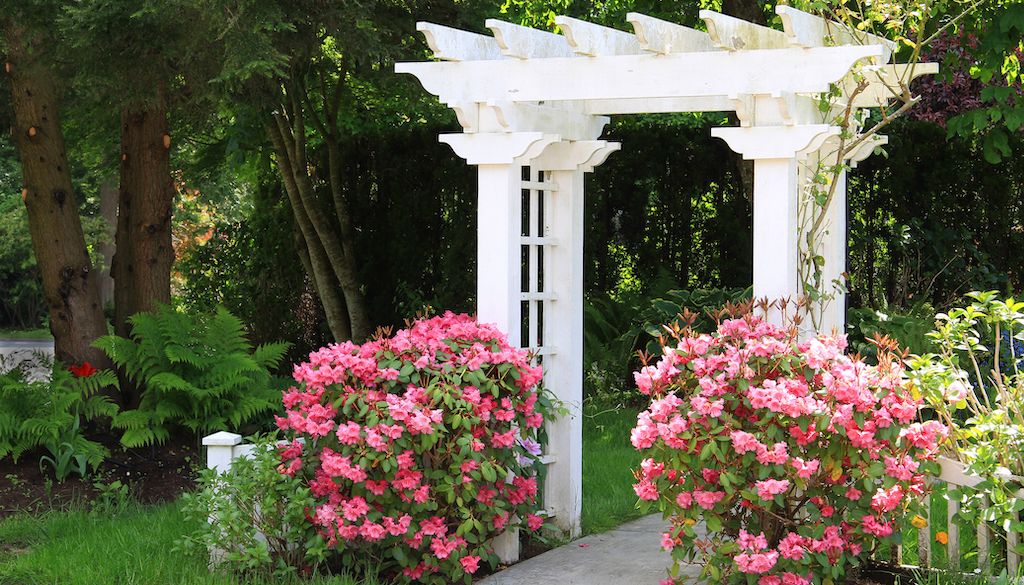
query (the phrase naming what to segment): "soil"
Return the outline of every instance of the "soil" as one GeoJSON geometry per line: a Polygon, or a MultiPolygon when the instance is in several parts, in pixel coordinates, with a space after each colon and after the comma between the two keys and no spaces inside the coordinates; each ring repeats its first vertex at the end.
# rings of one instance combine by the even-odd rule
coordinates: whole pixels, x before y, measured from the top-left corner
{"type": "Polygon", "coordinates": [[[25,453],[16,464],[9,458],[0,459],[0,518],[23,512],[37,513],[50,509],[65,509],[74,505],[87,505],[99,495],[97,487],[117,481],[127,486],[132,497],[142,503],[155,504],[174,500],[184,491],[191,489],[201,462],[195,442],[164,444],[158,448],[124,449],[117,445],[108,445],[111,455],[95,472],[91,472],[84,480],[73,474],[62,483],[57,483],[50,467],[40,470],[39,461],[44,452],[25,453]]]}
{"type": "Polygon", "coordinates": [[[891,585],[912,583],[916,582],[913,572],[906,567],[895,566],[876,562],[868,562],[857,575],[845,581],[846,585],[891,585]]]}

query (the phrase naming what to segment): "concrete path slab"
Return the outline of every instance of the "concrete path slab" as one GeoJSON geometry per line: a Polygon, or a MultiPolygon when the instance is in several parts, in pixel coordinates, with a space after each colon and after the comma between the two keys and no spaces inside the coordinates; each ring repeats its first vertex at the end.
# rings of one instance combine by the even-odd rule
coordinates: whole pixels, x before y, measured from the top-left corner
{"type": "MultiPolygon", "coordinates": [[[[588,536],[519,563],[479,581],[477,585],[648,585],[656,585],[668,576],[666,570],[671,564],[670,555],[660,547],[661,536],[667,525],[657,513],[623,525],[610,532],[588,536]]],[[[700,569],[693,566],[688,575],[697,575],[700,569]]]]}
{"type": "MultiPolygon", "coordinates": [[[[0,371],[5,371],[24,360],[36,361],[36,355],[43,354],[52,360],[54,352],[54,345],[52,340],[20,340],[0,339],[0,371]]],[[[49,377],[49,368],[36,368],[31,374],[31,379],[43,380],[49,377]]]]}

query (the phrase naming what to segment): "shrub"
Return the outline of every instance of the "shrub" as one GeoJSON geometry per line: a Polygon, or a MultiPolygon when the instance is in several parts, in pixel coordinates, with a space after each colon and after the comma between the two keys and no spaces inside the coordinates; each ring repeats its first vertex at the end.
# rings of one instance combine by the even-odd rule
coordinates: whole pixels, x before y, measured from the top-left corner
{"type": "Polygon", "coordinates": [[[914,498],[925,492],[924,473],[938,469],[932,458],[946,427],[937,422],[914,422],[921,405],[903,381],[901,362],[886,346],[880,347],[878,368],[844,356],[845,338],[821,336],[799,344],[787,333],[752,316],[722,322],[716,333],[698,335],[685,330],[665,343],[662,359],[634,374],[639,389],[653,398],[649,408],[639,414],[631,439],[634,446],[646,453],[634,487],[643,508],[656,506],[672,519],[662,545],[672,552],[674,577],[680,561],[703,558],[705,579],[734,583],[755,581],[762,585],[798,584],[839,579],[870,550],[897,535],[901,515],[919,505],[914,498]],[[705,521],[708,537],[698,536],[694,524],[705,521]]]}
{"type": "Polygon", "coordinates": [[[348,567],[371,560],[384,571],[399,572],[402,578],[433,583],[468,582],[483,562],[498,562],[488,543],[491,537],[523,522],[536,531],[544,521],[534,513],[538,485],[535,473],[540,449],[537,434],[551,405],[538,390],[542,370],[529,364],[525,352],[512,348],[494,326],[477,324],[471,317],[450,314],[419,321],[392,336],[357,345],[348,342],[332,345],[311,354],[308,362],[295,367],[295,379],[301,384],[283,395],[287,414],[277,423],[306,441],[291,443],[282,453],[283,473],[306,477],[317,504],[310,514],[320,534],[348,567]]]}
{"type": "Polygon", "coordinates": [[[241,572],[261,572],[281,575],[298,571],[304,573],[311,571],[324,559],[325,544],[307,518],[307,512],[313,508],[314,500],[306,482],[299,476],[279,473],[280,455],[277,441],[272,435],[253,439],[253,448],[248,456],[235,459],[229,469],[219,474],[210,468],[200,475],[197,491],[183,495],[183,512],[198,528],[184,538],[185,548],[206,556],[212,551],[221,568],[241,572]]]}
{"type": "Polygon", "coordinates": [[[884,335],[899,343],[901,347],[907,349],[912,353],[919,354],[935,350],[928,335],[934,327],[934,310],[926,303],[921,303],[911,308],[905,313],[900,313],[869,308],[851,309],[847,312],[847,324],[848,342],[850,350],[863,356],[871,362],[875,362],[877,349],[872,340],[877,336],[884,335]]]}
{"type": "MultiPolygon", "coordinates": [[[[995,291],[969,293],[970,305],[937,315],[936,330],[930,334],[937,352],[912,358],[910,371],[912,378],[940,419],[950,426],[953,451],[950,455],[966,464],[969,472],[984,479],[975,486],[964,486],[950,497],[962,496],[961,516],[972,522],[983,520],[1001,526],[1011,523],[1019,528],[1022,502],[1016,493],[1024,487],[1024,303],[1013,299],[1001,300],[995,291]]],[[[1024,553],[1024,543],[1017,547],[1018,553],[1024,553]]]]}
{"type": "Polygon", "coordinates": [[[633,402],[637,397],[631,390],[631,372],[638,364],[637,352],[657,353],[659,339],[665,332],[665,326],[690,327],[695,330],[709,332],[715,328],[715,316],[724,309],[745,303],[751,296],[751,289],[712,289],[678,290],[675,283],[663,278],[656,283],[661,286],[648,294],[626,293],[613,297],[605,295],[595,295],[588,298],[584,307],[584,362],[587,366],[585,389],[588,398],[604,403],[633,402]]]}
{"type": "Polygon", "coordinates": [[[150,313],[140,313],[130,318],[132,329],[131,339],[112,335],[101,338],[96,343],[129,378],[143,387],[140,402],[136,409],[123,411],[114,418],[113,425],[124,431],[121,441],[127,448],[166,442],[175,427],[183,427],[194,434],[230,429],[235,430],[258,415],[274,409],[280,395],[278,386],[269,370],[277,365],[289,344],[273,343],[252,347],[246,339],[241,321],[222,308],[213,315],[186,314],[162,304],[150,313]]]}
{"type": "Polygon", "coordinates": [[[53,362],[49,379],[41,379],[40,371],[52,365],[48,357],[42,356],[7,364],[0,358],[0,459],[9,456],[16,461],[27,452],[44,446],[50,454],[43,457],[40,464],[48,463],[53,468],[58,481],[63,481],[72,471],[84,476],[89,466],[96,467],[110,454],[105,446],[84,437],[80,427],[82,422],[113,416],[117,411],[117,405],[100,393],[103,388],[117,385],[117,380],[113,373],[107,370],[98,371],[88,363],[69,367],[53,362]]]}

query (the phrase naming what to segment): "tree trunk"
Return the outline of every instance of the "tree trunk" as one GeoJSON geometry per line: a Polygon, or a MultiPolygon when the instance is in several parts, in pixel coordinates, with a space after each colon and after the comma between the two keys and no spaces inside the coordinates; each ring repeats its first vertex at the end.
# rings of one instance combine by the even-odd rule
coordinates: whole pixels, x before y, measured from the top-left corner
{"type": "Polygon", "coordinates": [[[349,217],[340,194],[339,176],[332,175],[331,191],[341,227],[338,231],[331,224],[330,218],[319,209],[307,161],[305,128],[301,111],[302,105],[294,101],[289,112],[290,119],[280,114],[274,114],[266,129],[275,149],[277,167],[281,175],[298,225],[308,251],[314,284],[325,310],[332,333],[338,341],[349,339],[362,342],[371,332],[364,296],[360,287],[352,240],[352,227],[343,218],[349,217]]]}
{"type": "Polygon", "coordinates": [[[116,179],[108,178],[101,183],[99,191],[100,197],[100,212],[105,224],[104,230],[105,238],[99,249],[103,259],[103,266],[99,276],[100,297],[101,305],[106,309],[107,305],[113,305],[114,299],[114,283],[111,271],[112,260],[115,252],[114,240],[116,236],[118,197],[118,185],[116,179]]]}
{"type": "Polygon", "coordinates": [[[93,271],[88,254],[67,160],[58,109],[59,90],[56,78],[47,65],[38,59],[48,40],[23,28],[11,20],[4,29],[9,52],[5,67],[10,79],[16,144],[21,162],[24,187],[23,193],[34,251],[42,281],[55,347],[55,358],[66,365],[89,362],[98,367],[109,367],[110,362],[100,350],[90,347],[93,341],[108,332],[99,298],[98,272],[93,271]]]}
{"type": "MultiPolygon", "coordinates": [[[[121,117],[121,152],[120,183],[115,251],[111,270],[115,283],[115,330],[118,335],[129,336],[131,328],[128,318],[137,313],[152,310],[157,303],[170,303],[170,273],[174,258],[171,228],[172,211],[175,191],[170,173],[169,151],[170,137],[168,127],[166,97],[161,89],[155,102],[122,108],[121,117]]],[[[139,390],[123,375],[121,385],[123,405],[130,408],[136,406],[140,397],[139,390]]]]}

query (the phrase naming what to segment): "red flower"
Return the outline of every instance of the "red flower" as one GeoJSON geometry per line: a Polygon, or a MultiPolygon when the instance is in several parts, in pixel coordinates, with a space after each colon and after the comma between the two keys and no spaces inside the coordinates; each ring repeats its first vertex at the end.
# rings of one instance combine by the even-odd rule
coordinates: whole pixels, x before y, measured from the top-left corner
{"type": "Polygon", "coordinates": [[[86,378],[95,374],[98,370],[88,362],[85,362],[80,365],[72,365],[67,368],[78,378],[86,378]]]}

